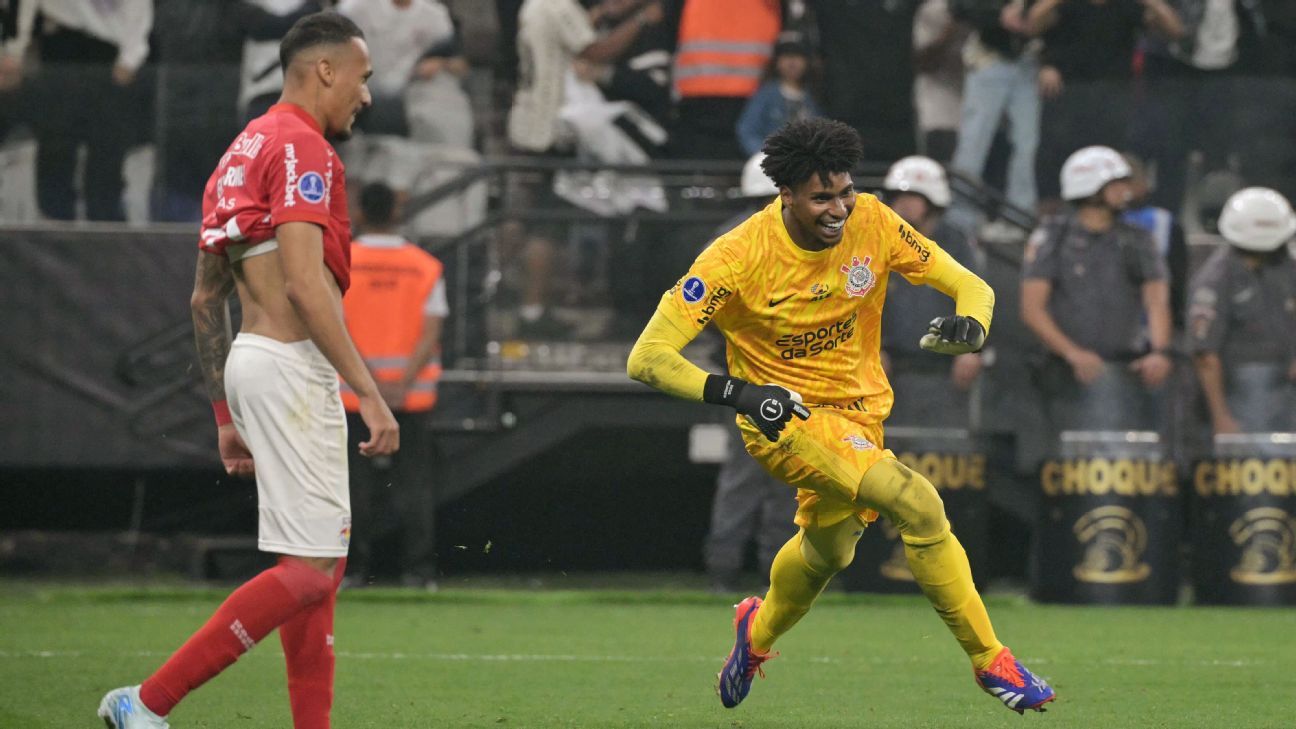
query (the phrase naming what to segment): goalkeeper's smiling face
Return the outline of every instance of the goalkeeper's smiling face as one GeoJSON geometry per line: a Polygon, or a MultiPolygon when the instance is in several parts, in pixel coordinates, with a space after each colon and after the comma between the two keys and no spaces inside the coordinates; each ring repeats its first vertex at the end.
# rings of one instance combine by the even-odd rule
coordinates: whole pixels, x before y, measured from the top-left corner
{"type": "Polygon", "coordinates": [[[856,194],[851,175],[847,172],[829,173],[825,181],[819,174],[813,174],[806,180],[794,187],[783,187],[780,192],[783,208],[783,220],[791,238],[799,246],[808,250],[825,250],[836,245],[842,240],[845,222],[852,212],[856,203],[856,194]]]}

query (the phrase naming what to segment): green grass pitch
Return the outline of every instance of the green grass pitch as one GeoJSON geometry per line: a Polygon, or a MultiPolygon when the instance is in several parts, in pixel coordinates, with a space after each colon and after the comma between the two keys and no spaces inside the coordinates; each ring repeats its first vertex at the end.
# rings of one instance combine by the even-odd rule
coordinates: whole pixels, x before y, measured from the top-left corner
{"type": "MultiPolygon", "coordinates": [[[[714,693],[714,677],[731,645],[732,599],[693,592],[447,590],[434,594],[369,589],[342,593],[337,620],[338,669],[333,725],[340,729],[448,727],[531,727],[900,728],[1077,727],[1107,729],[1130,727],[1296,727],[1296,609],[1098,608],[1039,606],[1009,596],[988,601],[999,634],[1029,666],[1052,681],[1061,697],[1046,714],[1015,715],[975,688],[965,657],[922,599],[829,595],[777,646],[781,651],[742,707],[725,711],[714,693]]],[[[225,592],[208,589],[132,589],[0,583],[0,728],[65,729],[99,727],[93,712],[106,689],[140,681],[209,615],[225,592]]],[[[174,728],[283,729],[291,726],[279,643],[273,636],[183,703],[170,717],[174,728]]]]}

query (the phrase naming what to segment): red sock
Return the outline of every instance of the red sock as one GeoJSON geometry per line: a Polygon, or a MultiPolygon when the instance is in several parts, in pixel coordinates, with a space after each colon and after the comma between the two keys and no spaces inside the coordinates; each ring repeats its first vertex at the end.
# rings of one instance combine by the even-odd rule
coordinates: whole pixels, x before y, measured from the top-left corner
{"type": "Polygon", "coordinates": [[[345,571],[346,558],[340,560],[333,576],[333,589],[325,599],[301,611],[280,626],[279,633],[285,656],[294,729],[329,729],[333,690],[335,658],[333,629],[337,587],[345,571]]]}
{"type": "Polygon", "coordinates": [[[330,594],[332,582],[326,575],[298,560],[281,556],[278,565],[261,573],[234,591],[207,622],[149,678],[141,685],[141,701],[158,716],[166,716],[184,696],[222,671],[273,630],[306,607],[319,602],[330,594]]]}

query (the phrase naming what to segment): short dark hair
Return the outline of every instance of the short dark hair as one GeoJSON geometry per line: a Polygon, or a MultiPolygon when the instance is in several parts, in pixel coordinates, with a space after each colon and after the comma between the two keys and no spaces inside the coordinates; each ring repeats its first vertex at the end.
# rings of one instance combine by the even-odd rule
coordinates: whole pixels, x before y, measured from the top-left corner
{"type": "Polygon", "coordinates": [[[366,185],[362,188],[360,198],[360,208],[366,224],[372,226],[389,226],[393,221],[396,200],[394,190],[383,182],[374,182],[366,185]]]}
{"type": "Polygon", "coordinates": [[[305,16],[297,20],[281,40],[279,53],[281,69],[286,73],[289,66],[299,53],[315,46],[341,44],[349,42],[351,38],[364,38],[363,31],[348,17],[332,11],[324,11],[305,16]]]}
{"type": "Polygon", "coordinates": [[[765,139],[762,151],[767,155],[760,166],[777,186],[794,188],[817,174],[825,185],[829,183],[829,175],[836,173],[849,173],[855,168],[863,154],[862,141],[855,129],[841,122],[821,117],[791,121],[765,139]]]}

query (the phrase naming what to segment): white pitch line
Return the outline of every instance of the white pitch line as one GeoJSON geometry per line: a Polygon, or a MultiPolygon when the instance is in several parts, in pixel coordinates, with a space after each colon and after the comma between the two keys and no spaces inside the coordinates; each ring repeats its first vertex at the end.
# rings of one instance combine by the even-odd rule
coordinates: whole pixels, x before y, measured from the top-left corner
{"type": "MultiPolygon", "coordinates": [[[[704,663],[723,661],[723,656],[650,656],[555,654],[479,654],[455,653],[356,652],[342,650],[335,654],[340,658],[359,660],[392,661],[418,660],[454,662],[574,662],[597,663],[640,663],[644,662],[673,663],[689,662],[704,663]]],[[[1177,661],[1129,657],[1104,659],[1100,662],[1107,665],[1137,667],[1186,666],[1234,668],[1250,668],[1273,665],[1274,661],[1250,659],[1177,661]]],[[[0,650],[0,659],[57,659],[105,656],[159,658],[169,657],[172,653],[156,651],[106,652],[67,650],[34,650],[12,651],[0,650]]],[[[859,664],[888,665],[919,662],[912,659],[891,659],[875,656],[846,659],[822,656],[788,657],[787,661],[821,664],[859,664]]],[[[1060,661],[1043,659],[1028,659],[1027,663],[1034,665],[1062,665],[1060,661]]]]}

